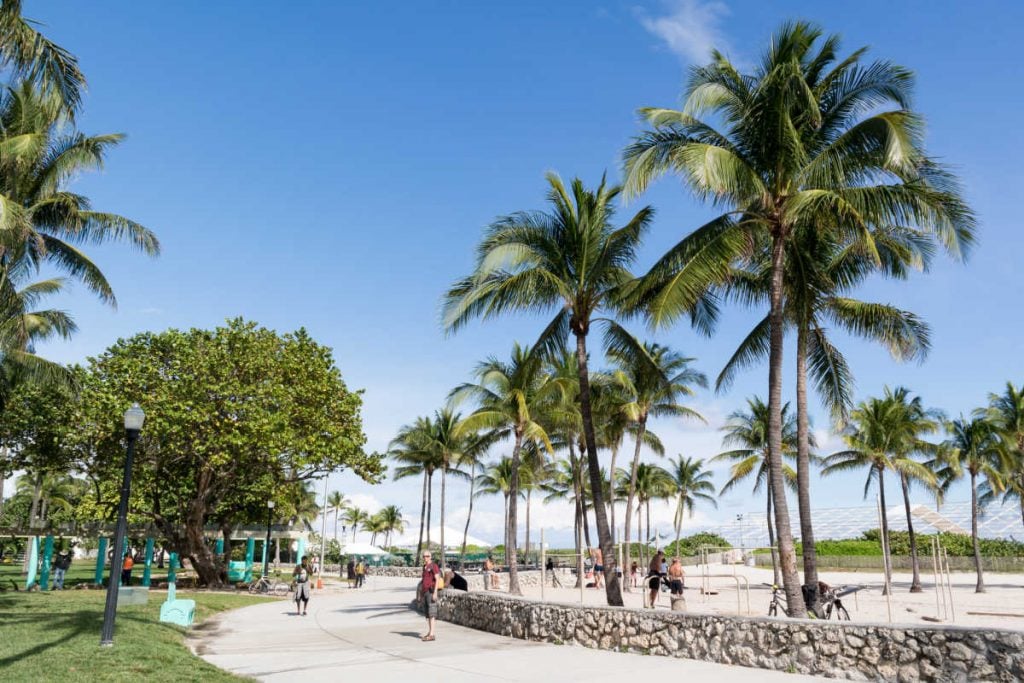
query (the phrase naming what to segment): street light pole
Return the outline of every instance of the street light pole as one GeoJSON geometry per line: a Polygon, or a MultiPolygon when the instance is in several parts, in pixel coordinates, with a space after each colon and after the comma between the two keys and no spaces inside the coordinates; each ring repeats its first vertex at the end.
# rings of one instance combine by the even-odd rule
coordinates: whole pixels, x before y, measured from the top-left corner
{"type": "Polygon", "coordinates": [[[267,531],[265,545],[263,573],[264,578],[268,576],[271,535],[272,516],[275,505],[275,501],[269,499],[267,502],[268,513],[267,524],[267,531]]]}
{"type": "Polygon", "coordinates": [[[127,521],[127,511],[130,493],[132,467],[135,445],[143,425],[145,414],[136,402],[124,414],[124,425],[127,444],[127,450],[116,525],[113,553],[110,569],[100,644],[102,646],[112,646],[119,588],[120,570],[123,560],[127,521]]]}

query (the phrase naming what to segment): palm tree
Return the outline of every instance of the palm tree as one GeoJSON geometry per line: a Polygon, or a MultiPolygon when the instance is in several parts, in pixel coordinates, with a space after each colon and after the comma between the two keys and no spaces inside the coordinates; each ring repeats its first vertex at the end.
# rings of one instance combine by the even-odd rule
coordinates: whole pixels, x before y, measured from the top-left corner
{"type": "Polygon", "coordinates": [[[717,501],[714,496],[715,488],[711,481],[712,473],[704,468],[704,463],[702,459],[685,458],[680,454],[671,464],[669,471],[672,481],[672,489],[673,495],[676,499],[676,507],[674,522],[676,534],[675,547],[678,551],[684,517],[688,514],[692,519],[694,512],[694,507],[698,501],[707,502],[717,509],[717,501]]]}
{"type": "Polygon", "coordinates": [[[487,467],[477,477],[475,485],[476,489],[474,496],[501,495],[503,499],[503,519],[505,523],[506,535],[504,547],[504,561],[507,566],[511,566],[510,546],[508,542],[508,534],[509,503],[514,469],[511,457],[503,457],[497,462],[487,467]]]}
{"type": "MultiPolygon", "coordinates": [[[[900,389],[898,395],[887,388],[884,398],[870,398],[860,403],[850,414],[850,425],[844,430],[843,439],[849,449],[824,457],[825,466],[821,472],[826,475],[868,467],[868,475],[864,489],[864,497],[868,495],[872,482],[877,481],[880,501],[885,579],[885,593],[891,591],[892,568],[884,481],[886,472],[892,470],[900,476],[901,482],[915,480],[930,484],[935,483],[934,474],[929,467],[913,459],[911,455],[926,448],[917,437],[926,432],[927,414],[919,403],[914,407],[909,404],[907,391],[900,389]]],[[[910,498],[904,497],[908,507],[910,498]]],[[[909,485],[905,491],[908,496],[909,485]]]]}
{"type": "MultiPolygon", "coordinates": [[[[718,493],[723,495],[754,474],[754,494],[758,493],[761,488],[765,486],[767,502],[766,515],[769,543],[772,559],[775,584],[780,584],[780,578],[772,516],[773,508],[773,489],[765,485],[769,476],[768,449],[768,431],[769,417],[768,406],[758,397],[747,399],[747,411],[735,411],[729,415],[723,430],[727,433],[723,438],[723,446],[735,448],[715,456],[711,461],[731,461],[730,477],[718,493]]],[[[795,418],[789,411],[789,403],[782,406],[783,430],[783,457],[789,460],[795,460],[797,451],[797,430],[795,418]]],[[[796,490],[797,474],[791,466],[783,463],[783,474],[789,487],[796,490]]]]}
{"type": "Polygon", "coordinates": [[[913,77],[908,70],[885,61],[862,66],[865,49],[838,61],[839,38],[805,22],[783,24],[752,73],[743,74],[721,52],[713,51],[710,64],[692,70],[682,111],[653,108],[640,111],[651,127],[624,151],[628,193],[639,194],[656,178],[669,172],[679,174],[696,195],[726,208],[724,213],[682,239],[647,274],[639,301],[655,325],[667,325],[683,315],[706,309],[707,288],[728,279],[731,266],[762,250],[770,259],[768,338],[769,378],[769,483],[773,491],[783,579],[790,616],[804,616],[782,468],[782,360],[785,319],[785,278],[788,247],[804,229],[832,233],[839,242],[864,242],[869,255],[875,256],[871,231],[887,225],[914,226],[924,238],[933,237],[954,255],[962,256],[973,242],[974,216],[961,198],[955,177],[923,152],[922,118],[909,109],[913,77]]]}
{"type": "Polygon", "coordinates": [[[348,499],[339,491],[332,491],[327,499],[327,506],[334,511],[334,540],[337,541],[337,536],[339,516],[340,512],[349,505],[348,499]]]}
{"type": "Polygon", "coordinates": [[[55,266],[82,282],[103,301],[112,304],[116,302],[113,290],[101,271],[76,245],[126,241],[153,257],[160,252],[159,242],[154,234],[143,226],[120,215],[92,210],[88,198],[65,189],[71,179],[87,171],[102,168],[107,151],[124,138],[118,134],[87,136],[66,128],[57,109],[28,84],[10,89],[0,97],[0,146],[5,152],[0,158],[0,201],[4,208],[1,221],[6,239],[0,241],[0,259],[5,267],[22,260],[37,268],[46,263],[55,266]]]}
{"type": "Polygon", "coordinates": [[[383,522],[383,531],[385,534],[385,546],[389,548],[390,544],[391,534],[395,532],[402,533],[405,531],[405,521],[399,507],[395,505],[390,505],[381,509],[378,514],[383,522]]]}
{"type": "Polygon", "coordinates": [[[503,435],[511,434],[513,441],[506,527],[506,545],[509,562],[509,593],[522,594],[518,582],[517,557],[517,504],[520,493],[520,477],[523,445],[530,442],[539,442],[549,453],[553,451],[548,434],[538,420],[546,404],[553,402],[562,391],[561,384],[544,371],[541,358],[529,348],[515,344],[509,363],[492,357],[480,364],[475,373],[479,383],[461,385],[452,392],[452,400],[474,399],[479,406],[462,424],[463,431],[484,430],[503,435]]]}
{"type": "Polygon", "coordinates": [[[551,476],[542,484],[542,488],[545,493],[544,502],[559,501],[568,501],[572,503],[574,508],[574,539],[577,575],[577,588],[582,581],[584,564],[582,552],[583,544],[582,532],[583,520],[582,501],[578,491],[578,484],[582,479],[579,469],[580,461],[573,456],[569,459],[561,459],[555,462],[551,470],[551,476]]]}
{"type": "Polygon", "coordinates": [[[650,525],[650,504],[652,500],[667,498],[673,494],[673,484],[672,475],[661,467],[647,463],[639,463],[637,474],[636,489],[636,497],[638,505],[638,510],[643,509],[646,520],[646,527],[642,548],[645,552],[642,560],[645,564],[650,560],[646,552],[652,539],[650,525]]]}
{"type": "MultiPolygon", "coordinates": [[[[575,336],[581,418],[587,455],[588,471],[594,495],[600,497],[600,466],[593,418],[586,339],[594,322],[601,322],[611,330],[619,327],[611,320],[597,318],[599,311],[615,311],[625,286],[634,279],[628,269],[654,212],[648,206],[640,210],[623,227],[613,228],[614,202],[621,190],[602,181],[595,192],[586,189],[580,179],[574,179],[569,189],[554,173],[548,173],[550,212],[520,212],[500,219],[491,225],[478,249],[475,272],[451,287],[446,297],[444,323],[449,331],[457,330],[474,317],[490,318],[512,310],[558,311],[536,342],[538,351],[550,352],[565,342],[569,333],[575,336]]],[[[605,559],[606,593],[609,605],[623,605],[604,499],[596,498],[593,505],[601,549],[605,559]]]]}
{"type": "MultiPolygon", "coordinates": [[[[807,399],[807,381],[809,372],[822,399],[838,423],[843,425],[852,404],[853,379],[847,360],[829,339],[828,328],[835,325],[850,334],[884,344],[896,360],[923,359],[929,347],[929,327],[913,314],[885,304],[860,302],[845,295],[878,269],[892,277],[906,279],[910,268],[925,269],[931,254],[914,231],[888,227],[872,231],[874,254],[870,255],[863,239],[854,245],[838,242],[834,235],[811,229],[799,230],[787,248],[784,279],[784,318],[786,325],[796,329],[796,358],[797,490],[804,563],[804,584],[812,590],[811,604],[817,605],[817,571],[810,498],[810,423],[807,399]]],[[[761,252],[759,261],[744,268],[735,268],[727,289],[743,303],[765,305],[770,299],[771,265],[769,255],[761,252]]],[[[720,391],[728,387],[739,369],[766,357],[769,347],[769,320],[765,316],[745,338],[720,374],[715,387],[720,391]]]]}
{"type": "Polygon", "coordinates": [[[388,455],[400,465],[395,468],[394,476],[396,480],[412,476],[423,476],[423,486],[421,503],[420,526],[416,554],[416,563],[419,564],[423,547],[424,533],[426,531],[427,547],[430,543],[430,526],[431,514],[432,480],[434,473],[441,465],[438,452],[431,447],[433,424],[430,417],[419,417],[413,424],[402,427],[398,434],[389,446],[388,455]]]}
{"type": "Polygon", "coordinates": [[[978,532],[978,519],[984,498],[979,496],[979,485],[983,485],[993,495],[1002,492],[1005,487],[1002,476],[1004,466],[999,440],[998,427],[985,417],[976,417],[969,420],[962,416],[946,423],[946,431],[951,435],[943,444],[942,467],[939,472],[941,486],[946,489],[955,481],[963,477],[965,473],[969,476],[972,499],[972,539],[977,578],[976,593],[985,593],[978,532]]]}
{"type": "Polygon", "coordinates": [[[354,543],[356,539],[356,534],[357,530],[364,526],[370,517],[369,513],[353,506],[346,509],[343,514],[343,521],[352,529],[352,542],[354,543]]]}
{"type": "Polygon", "coordinates": [[[707,381],[704,375],[691,367],[693,360],[658,344],[645,343],[641,345],[622,345],[609,355],[615,369],[611,375],[632,400],[623,406],[623,412],[635,425],[637,433],[627,492],[623,549],[624,556],[629,557],[631,514],[635,497],[641,448],[649,417],[669,417],[690,418],[705,421],[701,414],[680,404],[682,398],[693,396],[693,385],[707,387],[707,381]]]}
{"type": "Polygon", "coordinates": [[[370,533],[371,537],[370,544],[375,546],[378,535],[387,534],[387,523],[379,510],[378,512],[368,517],[362,524],[362,529],[370,533]]]}
{"type": "Polygon", "coordinates": [[[472,517],[475,496],[475,488],[477,480],[477,468],[481,466],[483,453],[489,445],[500,437],[500,432],[492,432],[488,434],[481,435],[481,439],[487,443],[481,443],[479,447],[463,453],[459,463],[460,467],[470,466],[468,477],[470,485],[468,508],[459,558],[459,567],[462,568],[466,551],[469,527],[472,517]]]}
{"type": "Polygon", "coordinates": [[[1020,506],[1022,521],[1024,521],[1024,387],[1017,388],[1008,381],[1003,394],[989,394],[989,407],[975,412],[977,416],[985,415],[995,425],[1003,452],[1004,463],[1002,481],[1005,486],[1004,499],[1016,498],[1020,506]]]}

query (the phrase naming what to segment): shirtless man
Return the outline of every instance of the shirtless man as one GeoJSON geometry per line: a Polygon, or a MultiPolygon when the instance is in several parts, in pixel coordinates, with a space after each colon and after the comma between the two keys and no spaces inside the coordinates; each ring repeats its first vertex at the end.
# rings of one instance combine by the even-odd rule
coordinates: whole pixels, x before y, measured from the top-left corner
{"type": "Polygon", "coordinates": [[[594,565],[594,587],[599,589],[602,585],[601,580],[602,580],[604,568],[603,563],[603,555],[600,547],[591,549],[591,554],[594,565]]]}
{"type": "Polygon", "coordinates": [[[684,571],[679,557],[673,557],[671,564],[668,568],[667,572],[672,595],[682,595],[684,586],[683,583],[684,571]]]}

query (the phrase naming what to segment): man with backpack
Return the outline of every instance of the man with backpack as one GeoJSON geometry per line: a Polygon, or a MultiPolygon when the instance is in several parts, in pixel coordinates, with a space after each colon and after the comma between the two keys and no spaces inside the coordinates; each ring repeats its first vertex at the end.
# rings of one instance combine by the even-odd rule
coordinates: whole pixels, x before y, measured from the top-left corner
{"type": "Polygon", "coordinates": [[[439,585],[440,570],[437,564],[433,562],[430,551],[423,553],[424,564],[422,571],[421,587],[423,598],[424,610],[428,623],[428,632],[420,639],[426,642],[435,641],[434,629],[437,613],[437,596],[439,585]]]}

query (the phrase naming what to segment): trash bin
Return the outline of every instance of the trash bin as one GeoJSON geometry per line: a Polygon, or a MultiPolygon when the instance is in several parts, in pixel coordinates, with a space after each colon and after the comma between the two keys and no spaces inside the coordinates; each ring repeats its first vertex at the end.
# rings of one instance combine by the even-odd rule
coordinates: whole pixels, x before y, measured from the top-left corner
{"type": "Polygon", "coordinates": [[[756,558],[753,554],[749,554],[746,559],[746,566],[751,567],[756,567],[756,558]]]}

